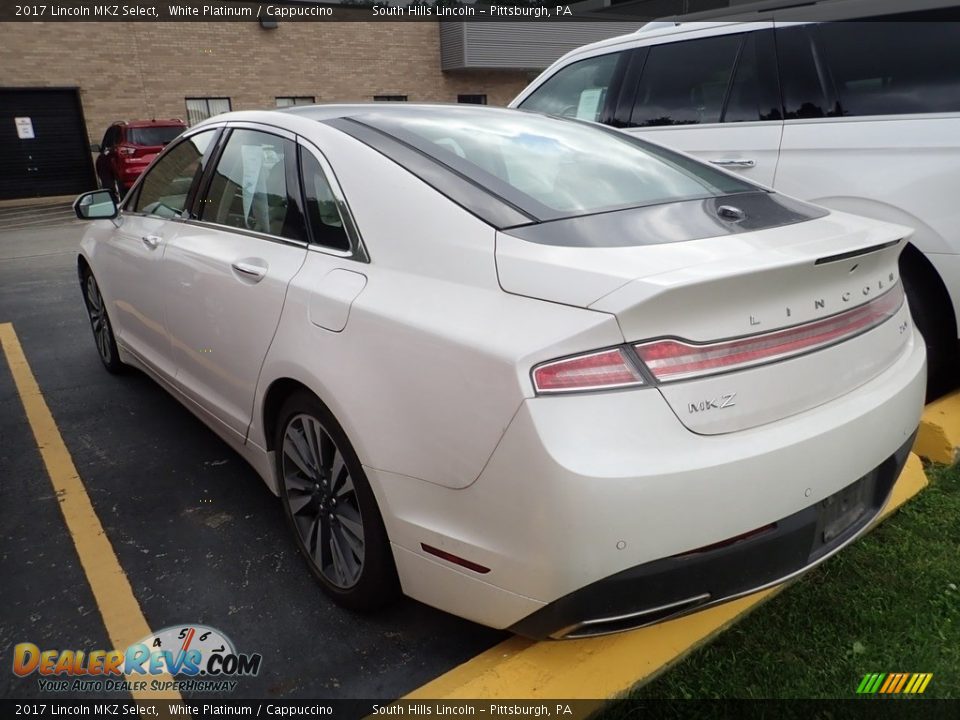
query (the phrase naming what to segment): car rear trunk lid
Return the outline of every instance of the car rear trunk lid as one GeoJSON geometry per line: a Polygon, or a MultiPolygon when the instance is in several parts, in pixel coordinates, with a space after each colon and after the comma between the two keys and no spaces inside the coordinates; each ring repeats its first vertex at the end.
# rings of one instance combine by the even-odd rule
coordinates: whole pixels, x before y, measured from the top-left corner
{"type": "MultiPolygon", "coordinates": [[[[835,317],[842,328],[849,312],[870,313],[870,302],[890,292],[900,293],[897,259],[910,229],[835,212],[825,217],[770,228],[680,242],[609,247],[560,245],[520,238],[533,230],[524,228],[497,234],[497,266],[502,288],[510,292],[615,314],[628,344],[671,338],[695,346],[763,335],[771,337],[788,328],[818,328],[825,319],[835,317]]],[[[910,338],[907,307],[888,294],[883,303],[894,322],[865,327],[798,354],[770,358],[749,367],[698,377],[674,377],[658,384],[661,393],[688,430],[712,435],[754,427],[817,406],[870,380],[892,364],[910,338]]],[[[536,233],[549,233],[551,222],[536,226],[536,233]]],[[[664,235],[676,234],[677,228],[664,227],[664,235]]]]}

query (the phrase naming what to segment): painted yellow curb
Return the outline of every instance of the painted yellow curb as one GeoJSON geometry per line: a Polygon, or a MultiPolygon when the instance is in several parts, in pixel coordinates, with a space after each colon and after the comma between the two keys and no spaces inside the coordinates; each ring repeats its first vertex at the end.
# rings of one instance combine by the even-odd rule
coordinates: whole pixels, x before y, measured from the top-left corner
{"type": "MultiPolygon", "coordinates": [[[[410,693],[403,699],[597,699],[611,698],[651,679],[780,591],[780,586],[678,619],[627,633],[592,639],[538,642],[512,637],[410,693]]],[[[918,457],[912,453],[880,518],[885,518],[926,486],[927,480],[918,457]]]]}
{"type": "Polygon", "coordinates": [[[960,392],[956,392],[933,402],[927,406],[923,414],[913,452],[932,461],[944,464],[954,464],[960,457],[960,392]]]}

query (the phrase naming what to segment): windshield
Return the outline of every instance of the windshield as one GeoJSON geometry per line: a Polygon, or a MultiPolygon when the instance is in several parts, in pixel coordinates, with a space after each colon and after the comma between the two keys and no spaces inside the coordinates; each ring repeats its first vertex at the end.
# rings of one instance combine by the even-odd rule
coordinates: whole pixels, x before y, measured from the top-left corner
{"type": "Polygon", "coordinates": [[[152,126],[148,127],[136,127],[128,129],[128,141],[130,144],[143,146],[163,146],[169,143],[186,129],[182,126],[152,126]]]}
{"type": "Polygon", "coordinates": [[[483,112],[453,108],[434,108],[419,110],[412,108],[408,111],[366,114],[356,119],[406,142],[539,219],[556,219],[632,207],[745,192],[758,192],[759,187],[662,148],[618,132],[591,125],[519,111],[483,112]]]}

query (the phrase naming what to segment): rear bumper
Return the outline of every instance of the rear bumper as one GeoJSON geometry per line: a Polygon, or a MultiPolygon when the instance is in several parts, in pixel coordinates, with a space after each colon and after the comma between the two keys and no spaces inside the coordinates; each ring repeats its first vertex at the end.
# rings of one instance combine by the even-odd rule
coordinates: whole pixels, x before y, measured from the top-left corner
{"type": "Polygon", "coordinates": [[[588,637],[633,629],[676,617],[786,581],[814,567],[859,537],[880,514],[905,464],[915,437],[915,432],[899,449],[856,483],[869,483],[869,499],[861,515],[835,535],[829,536],[824,527],[825,508],[831,501],[840,502],[839,493],[780,520],[755,535],[721,547],[687,553],[633,567],[593,583],[547,605],[512,626],[510,631],[536,639],[588,637]]]}
{"type": "Polygon", "coordinates": [[[850,538],[839,537],[820,555],[815,555],[808,527],[813,507],[880,467],[879,493],[861,521],[868,524],[895,480],[921,416],[925,391],[925,351],[921,337],[913,332],[898,358],[875,378],[825,404],[760,427],[719,435],[698,435],[684,427],[659,393],[652,389],[528,399],[521,405],[479,478],[471,486],[455,490],[387,471],[368,469],[394,550],[404,592],[421,601],[478,622],[541,637],[594,618],[642,611],[709,592],[698,607],[777,581],[818,561],[850,538]],[[744,560],[742,568],[721,564],[711,573],[731,575],[729,582],[699,590],[693,582],[705,566],[688,558],[678,566],[678,558],[774,523],[781,529],[774,536],[760,536],[732,547],[740,553],[764,540],[765,553],[782,552],[784,557],[744,560]],[[423,543],[489,569],[480,575],[423,552],[423,543]],[[687,566],[696,568],[686,578],[676,573],[687,566]]]}

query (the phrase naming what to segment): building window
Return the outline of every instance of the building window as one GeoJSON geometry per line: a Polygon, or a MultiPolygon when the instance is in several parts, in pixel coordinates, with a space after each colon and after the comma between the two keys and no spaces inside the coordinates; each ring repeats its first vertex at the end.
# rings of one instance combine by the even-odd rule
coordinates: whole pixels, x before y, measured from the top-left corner
{"type": "Polygon", "coordinates": [[[487,94],[458,94],[457,99],[457,103],[470,104],[487,105],[487,94]]]}
{"type": "Polygon", "coordinates": [[[408,100],[408,95],[376,95],[372,97],[374,101],[387,102],[404,102],[408,100]]]}
{"type": "Polygon", "coordinates": [[[276,108],[283,108],[301,105],[310,105],[315,104],[316,101],[314,96],[288,96],[284,97],[276,97],[276,108]]]}
{"type": "Polygon", "coordinates": [[[187,118],[188,125],[192,126],[206,119],[218,114],[231,111],[231,103],[230,98],[221,97],[219,98],[186,98],[187,118]]]}

